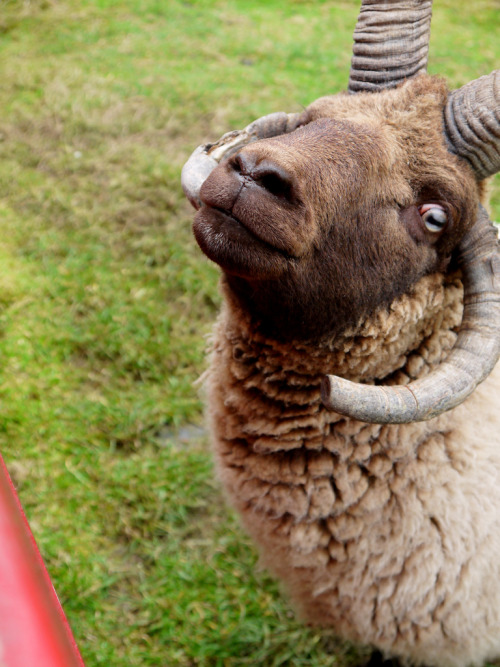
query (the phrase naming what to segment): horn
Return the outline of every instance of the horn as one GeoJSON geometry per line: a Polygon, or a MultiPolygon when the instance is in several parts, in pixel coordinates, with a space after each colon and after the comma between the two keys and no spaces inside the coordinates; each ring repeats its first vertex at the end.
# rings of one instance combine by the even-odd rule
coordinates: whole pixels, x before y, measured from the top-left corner
{"type": "Polygon", "coordinates": [[[348,92],[375,92],[385,88],[394,87],[406,79],[426,71],[429,43],[432,6],[432,0],[387,0],[383,3],[379,0],[363,0],[354,35],[353,53],[348,88],[348,92]]]}
{"type": "Polygon", "coordinates": [[[500,69],[467,84],[449,95],[444,114],[444,130],[449,150],[467,160],[471,166],[477,178],[481,180],[500,171],[500,69]]]}
{"type": "Polygon", "coordinates": [[[426,377],[406,385],[398,386],[375,386],[358,384],[329,374],[324,378],[321,389],[322,399],[326,408],[361,421],[373,423],[404,423],[428,420],[460,404],[492,370],[500,355],[500,259],[497,232],[484,209],[480,205],[477,221],[459,245],[459,261],[463,272],[464,294],[464,309],[462,323],[455,345],[446,359],[426,377]]]}
{"type": "Polygon", "coordinates": [[[297,128],[301,123],[302,113],[287,114],[283,112],[276,112],[262,117],[256,120],[243,129],[226,133],[216,142],[198,146],[183,167],[181,174],[181,183],[187,198],[197,210],[201,205],[199,194],[202,184],[219,162],[225,158],[235,153],[248,144],[252,142],[290,132],[297,128]]]}

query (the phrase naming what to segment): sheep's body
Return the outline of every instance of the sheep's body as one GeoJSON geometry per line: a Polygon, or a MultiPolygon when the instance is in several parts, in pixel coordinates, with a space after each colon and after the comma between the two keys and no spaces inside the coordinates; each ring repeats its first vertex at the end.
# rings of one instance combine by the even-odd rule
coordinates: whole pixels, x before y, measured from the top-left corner
{"type": "Polygon", "coordinates": [[[411,293],[398,298],[388,310],[381,308],[357,329],[316,345],[280,343],[263,336],[226,287],[226,302],[214,334],[212,359],[206,380],[212,431],[219,474],[248,531],[260,546],[265,565],[283,581],[307,621],[331,627],[343,637],[375,645],[390,654],[441,667],[479,664],[500,652],[500,427],[496,397],[500,389],[500,369],[496,370],[464,404],[434,420],[400,426],[366,424],[326,411],[321,404],[319,386],[325,371],[362,381],[402,382],[424,375],[447,355],[455,340],[462,313],[462,292],[459,280],[436,274],[422,278],[411,293]]]}
{"type": "MultiPolygon", "coordinates": [[[[264,563],[284,582],[307,620],[333,628],[341,636],[377,646],[388,654],[437,667],[462,667],[500,654],[500,419],[497,412],[500,370],[495,371],[462,405],[430,421],[393,425],[366,424],[325,410],[320,397],[320,382],[327,373],[363,383],[402,384],[426,375],[434,367],[460,369],[460,377],[473,378],[479,349],[486,340],[491,359],[490,324],[477,313],[494,313],[497,250],[491,229],[490,255],[461,242],[475,230],[484,185],[467,163],[452,153],[443,129],[449,94],[443,81],[421,74],[394,89],[320,98],[292,122],[294,131],[268,135],[222,161],[205,180],[198,194],[202,205],[192,226],[201,249],[223,269],[225,304],[217,326],[207,384],[210,418],[219,473],[229,496],[261,550],[264,563]],[[468,256],[466,288],[466,312],[462,322],[463,289],[454,270],[457,250],[468,256]],[[478,275],[478,260],[492,269],[472,288],[470,274],[478,275]],[[454,346],[460,328],[460,355],[449,354],[454,363],[442,364],[454,346]],[[468,347],[472,331],[485,333],[476,347],[468,347]],[[433,210],[430,227],[424,217],[433,210]]],[[[495,128],[484,103],[492,91],[481,88],[481,114],[495,128]]],[[[439,387],[457,387],[442,372],[439,387]]]]}

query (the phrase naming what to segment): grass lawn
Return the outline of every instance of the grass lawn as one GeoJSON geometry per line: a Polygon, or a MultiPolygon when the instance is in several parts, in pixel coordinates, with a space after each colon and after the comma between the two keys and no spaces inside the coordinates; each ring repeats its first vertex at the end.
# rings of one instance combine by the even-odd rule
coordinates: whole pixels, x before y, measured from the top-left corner
{"type": "MultiPolygon", "coordinates": [[[[217,271],[203,258],[190,234],[192,212],[180,188],[180,169],[195,146],[274,110],[297,111],[319,96],[346,88],[352,35],[359,0],[322,1],[232,0],[0,0],[0,264],[0,446],[88,667],[292,665],[358,665],[363,654],[323,633],[300,626],[276,584],[256,567],[256,554],[225,502],[213,475],[207,442],[202,430],[202,402],[194,382],[204,369],[204,346],[218,307],[217,271]]],[[[446,75],[453,88],[492,70],[500,57],[496,0],[435,0],[430,72],[446,75]]],[[[500,221],[500,188],[493,192],[493,215],[500,221]]]]}

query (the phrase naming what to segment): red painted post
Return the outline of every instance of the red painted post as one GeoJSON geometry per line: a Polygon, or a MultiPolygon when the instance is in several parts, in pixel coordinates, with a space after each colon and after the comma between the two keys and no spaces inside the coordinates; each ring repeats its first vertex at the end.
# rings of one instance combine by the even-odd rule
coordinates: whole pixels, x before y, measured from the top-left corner
{"type": "Polygon", "coordinates": [[[84,667],[83,661],[28,524],[18,497],[3,460],[0,455],[0,667],[84,667]]]}

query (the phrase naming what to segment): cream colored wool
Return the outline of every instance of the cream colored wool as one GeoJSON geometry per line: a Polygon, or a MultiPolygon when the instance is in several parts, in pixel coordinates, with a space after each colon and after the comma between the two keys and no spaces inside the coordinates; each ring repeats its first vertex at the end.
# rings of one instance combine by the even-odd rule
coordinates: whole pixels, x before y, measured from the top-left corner
{"type": "Polygon", "coordinates": [[[326,372],[357,380],[402,383],[422,376],[443,359],[454,344],[462,312],[462,289],[459,279],[437,275],[423,277],[411,292],[373,315],[366,323],[335,340],[316,345],[278,343],[260,335],[226,290],[226,301],[214,332],[211,362],[206,378],[210,420],[219,475],[232,502],[259,548],[265,565],[283,581],[306,621],[333,628],[341,637],[376,646],[388,654],[422,664],[455,667],[477,664],[500,654],[500,437],[497,398],[500,390],[500,369],[495,370],[464,404],[432,421],[405,425],[376,425],[361,423],[324,410],[320,400],[320,380],[326,372]]]}

